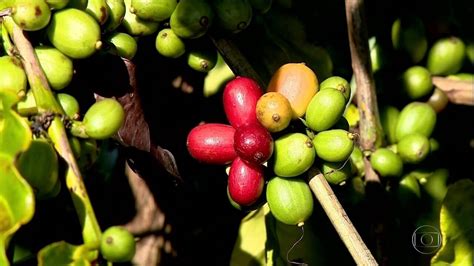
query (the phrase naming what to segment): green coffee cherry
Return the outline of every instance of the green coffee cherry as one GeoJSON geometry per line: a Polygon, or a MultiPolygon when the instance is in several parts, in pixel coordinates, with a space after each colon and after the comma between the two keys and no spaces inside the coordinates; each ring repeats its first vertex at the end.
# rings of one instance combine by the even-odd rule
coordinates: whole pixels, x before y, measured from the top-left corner
{"type": "Polygon", "coordinates": [[[252,7],[248,0],[213,0],[212,2],[216,15],[217,25],[221,28],[227,32],[233,33],[237,33],[247,28],[252,20],[252,7]]]}
{"type": "Polygon", "coordinates": [[[211,70],[216,65],[217,59],[217,51],[213,50],[205,49],[201,49],[203,50],[195,50],[191,51],[188,53],[187,62],[190,67],[195,70],[201,72],[207,72],[211,70]]]}
{"type": "Polygon", "coordinates": [[[72,80],[74,72],[72,60],[57,49],[53,47],[45,46],[40,46],[35,48],[35,52],[38,58],[41,67],[44,72],[49,84],[51,88],[55,90],[59,90],[63,89],[69,85],[72,80]]]}
{"type": "Polygon", "coordinates": [[[339,76],[331,76],[323,81],[320,85],[319,90],[324,90],[328,88],[333,88],[338,90],[341,91],[344,96],[346,100],[346,103],[350,98],[351,92],[351,88],[349,82],[345,79],[339,76]]]}
{"type": "Polygon", "coordinates": [[[57,93],[56,97],[61,106],[65,112],[65,113],[69,118],[76,119],[79,115],[80,108],[79,105],[78,101],[71,95],[64,93],[57,93]]]}
{"type": "Polygon", "coordinates": [[[409,68],[403,73],[402,78],[402,87],[410,99],[415,100],[423,97],[428,95],[432,93],[434,87],[431,78],[431,73],[425,68],[421,66],[414,66],[409,68]]]}
{"type": "Polygon", "coordinates": [[[404,137],[398,142],[397,147],[398,153],[402,159],[406,163],[413,164],[417,164],[423,161],[428,155],[430,151],[430,143],[429,139],[425,136],[418,133],[414,133],[404,137]]]}
{"type": "Polygon", "coordinates": [[[214,17],[214,12],[211,6],[207,1],[195,0],[181,0],[179,2],[171,15],[170,22],[170,27],[179,37],[193,39],[198,38],[204,35],[208,30],[212,24],[214,17]]]}
{"type": "Polygon", "coordinates": [[[27,87],[27,79],[26,75],[24,71],[20,60],[14,57],[8,55],[0,57],[0,91],[10,90],[16,93],[21,91],[25,91],[27,87]]]}
{"type": "Polygon", "coordinates": [[[136,38],[134,38],[128,34],[120,32],[114,32],[108,39],[108,41],[114,45],[119,56],[130,60],[133,59],[137,51],[137,43],[135,39],[136,38]]]}
{"type": "Polygon", "coordinates": [[[110,137],[117,133],[121,126],[123,125],[125,117],[125,113],[123,108],[121,104],[116,100],[111,98],[107,98],[99,101],[95,103],[89,108],[84,116],[83,123],[86,133],[90,137],[96,139],[105,139],[110,137]]]}
{"type": "Polygon", "coordinates": [[[399,116],[396,128],[396,138],[399,142],[405,136],[415,133],[418,133],[428,137],[431,135],[435,127],[437,118],[436,113],[432,107],[429,104],[421,102],[411,102],[402,109],[399,116]]]}
{"type": "Polygon", "coordinates": [[[159,22],[144,20],[140,18],[131,12],[131,0],[124,0],[125,5],[126,9],[125,15],[121,24],[122,24],[125,29],[127,33],[133,36],[147,36],[152,34],[157,31],[159,26],[159,22]]]}
{"type": "Polygon", "coordinates": [[[321,171],[326,179],[330,184],[337,185],[344,185],[347,179],[348,180],[352,175],[353,171],[353,167],[351,163],[351,160],[349,160],[345,162],[323,162],[321,165],[321,171]]]}
{"type": "Polygon", "coordinates": [[[396,107],[389,105],[385,105],[380,108],[380,118],[381,124],[387,139],[388,143],[392,144],[396,143],[396,130],[400,112],[396,107]]]}
{"type": "Polygon", "coordinates": [[[425,28],[423,23],[420,18],[416,17],[404,17],[396,20],[392,25],[392,30],[391,34],[393,47],[397,50],[402,51],[407,54],[413,63],[417,63],[421,61],[424,57],[426,53],[428,46],[428,42],[426,36],[425,28]]]}
{"type": "Polygon", "coordinates": [[[27,31],[37,31],[46,27],[50,21],[51,17],[51,13],[50,8],[47,3],[43,0],[14,0],[12,8],[12,17],[16,24],[24,30],[27,31]]]}
{"type": "Polygon", "coordinates": [[[312,193],[308,185],[302,179],[287,179],[275,176],[267,183],[266,196],[270,211],[277,220],[283,223],[291,225],[299,225],[307,220],[312,215],[314,202],[312,193]]]}
{"type": "Polygon", "coordinates": [[[341,91],[334,88],[325,88],[327,89],[321,90],[314,95],[307,107],[305,117],[306,122],[309,128],[316,131],[322,131],[330,129],[333,126],[340,120],[344,112],[346,104],[346,99],[341,91]]]}
{"type": "Polygon", "coordinates": [[[75,59],[87,58],[96,52],[102,45],[101,40],[101,33],[99,24],[92,16],[81,10],[71,8],[67,8],[54,12],[50,23],[47,28],[47,35],[51,43],[64,54],[69,57],[75,59]]]}
{"type": "Polygon", "coordinates": [[[157,1],[149,0],[131,0],[131,9],[130,7],[131,12],[140,18],[144,20],[149,20],[159,22],[164,20],[169,19],[177,4],[177,0],[161,0],[157,1]]]}
{"type": "Polygon", "coordinates": [[[381,176],[386,177],[397,177],[402,175],[403,171],[403,162],[399,155],[390,150],[386,148],[379,148],[371,154],[370,159],[371,164],[374,170],[376,170],[381,176]]]}
{"type": "Polygon", "coordinates": [[[104,26],[104,27],[107,32],[111,32],[118,28],[121,24],[125,15],[126,8],[123,0],[108,0],[106,1],[107,5],[107,8],[108,18],[104,26]]]}
{"type": "Polygon", "coordinates": [[[453,37],[438,39],[433,45],[429,51],[427,61],[427,67],[430,72],[434,75],[448,75],[457,73],[462,67],[463,61],[465,54],[465,45],[463,41],[458,37],[452,36],[453,37]]]}
{"type": "Polygon", "coordinates": [[[181,38],[175,34],[173,30],[169,28],[160,31],[156,37],[155,46],[158,53],[166,57],[173,58],[177,58],[181,56],[185,53],[185,44],[181,38]]]}
{"type": "Polygon", "coordinates": [[[105,230],[102,236],[100,246],[100,252],[104,258],[111,262],[126,262],[131,261],[136,251],[136,244],[133,235],[129,231],[122,227],[118,226],[112,226],[105,230]]]}
{"type": "Polygon", "coordinates": [[[329,162],[342,162],[348,159],[352,152],[354,147],[354,134],[350,133],[347,131],[340,129],[333,129],[320,132],[314,137],[313,141],[314,147],[316,151],[317,156],[322,159],[329,162]]]}
{"type": "Polygon", "coordinates": [[[315,151],[310,138],[304,134],[295,132],[286,134],[276,139],[274,143],[273,164],[273,170],[276,175],[283,177],[294,177],[302,174],[310,168],[315,159],[315,151]]]}

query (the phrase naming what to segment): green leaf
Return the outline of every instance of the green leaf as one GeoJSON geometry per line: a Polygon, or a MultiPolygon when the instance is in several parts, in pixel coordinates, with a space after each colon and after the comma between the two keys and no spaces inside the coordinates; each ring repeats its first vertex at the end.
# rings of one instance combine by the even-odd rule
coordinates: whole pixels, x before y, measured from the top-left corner
{"type": "Polygon", "coordinates": [[[431,225],[437,228],[440,228],[439,222],[440,212],[443,200],[447,192],[448,188],[447,182],[449,177],[449,170],[445,168],[438,168],[440,169],[430,170],[425,169],[420,171],[421,174],[416,177],[419,181],[422,192],[422,199],[424,207],[424,210],[418,218],[417,221],[417,226],[427,225],[431,225]]]}
{"type": "Polygon", "coordinates": [[[37,257],[39,266],[57,265],[84,266],[91,266],[90,259],[90,253],[95,251],[91,251],[86,245],[73,245],[63,241],[50,244],[39,251],[37,257]]]}
{"type": "Polygon", "coordinates": [[[289,225],[282,223],[275,219],[273,219],[274,228],[272,232],[276,247],[273,252],[273,265],[287,265],[292,264],[290,261],[297,262],[303,262],[309,265],[328,265],[329,263],[326,259],[322,250],[324,250],[321,240],[317,237],[313,228],[313,221],[311,221],[312,217],[304,223],[303,228],[293,225],[289,225]],[[287,261],[288,256],[289,261],[287,261]]]}
{"type": "Polygon", "coordinates": [[[442,237],[442,245],[440,249],[431,261],[433,265],[467,265],[472,266],[474,262],[474,183],[468,179],[462,179],[449,186],[448,190],[442,204],[440,215],[440,226],[442,237]]]}
{"type": "Polygon", "coordinates": [[[67,187],[70,193],[81,224],[84,243],[98,248],[100,243],[101,234],[101,230],[96,218],[93,208],[84,183],[82,177],[81,173],[69,143],[68,137],[61,119],[56,115],[48,129],[49,136],[54,144],[56,150],[66,162],[68,165],[65,178],[67,187]]]}
{"type": "Polygon", "coordinates": [[[7,156],[13,161],[17,154],[27,149],[30,144],[32,136],[32,133],[28,124],[27,121],[17,114],[11,107],[18,102],[20,98],[14,93],[7,91],[0,91],[0,100],[2,108],[0,111],[0,151],[7,156]]]}
{"type": "Polygon", "coordinates": [[[9,241],[15,232],[19,229],[21,225],[28,223],[32,219],[35,208],[35,202],[33,190],[25,180],[21,176],[14,165],[10,157],[10,156],[0,153],[0,235],[0,265],[10,265],[6,256],[6,249],[8,246],[9,241]]]}
{"type": "Polygon", "coordinates": [[[13,265],[20,265],[26,263],[32,259],[33,259],[37,256],[36,255],[33,250],[29,247],[19,244],[15,241],[11,244],[14,244],[13,249],[13,255],[12,259],[13,265]]]}
{"type": "Polygon", "coordinates": [[[13,55],[13,53],[14,49],[9,36],[8,33],[6,26],[2,23],[1,24],[1,34],[0,38],[2,43],[3,48],[8,55],[13,55]]]}
{"type": "Polygon", "coordinates": [[[304,223],[303,228],[293,225],[284,224],[275,219],[269,210],[268,204],[265,204],[263,207],[268,209],[265,215],[265,224],[267,237],[266,246],[266,266],[279,266],[290,265],[290,261],[299,262],[303,262],[309,265],[328,265],[330,261],[326,261],[324,248],[321,239],[316,235],[314,227],[314,216],[312,216],[304,223]],[[291,260],[287,262],[287,256],[291,260]]]}
{"type": "Polygon", "coordinates": [[[216,94],[225,87],[226,83],[231,80],[235,76],[231,69],[226,63],[222,57],[222,56],[219,52],[217,60],[215,67],[210,70],[206,75],[204,79],[203,90],[203,95],[206,97],[210,97],[216,94]]]}
{"type": "Polygon", "coordinates": [[[266,254],[265,245],[267,238],[265,220],[265,216],[270,211],[266,203],[265,205],[256,210],[253,211],[243,218],[240,225],[238,237],[233,249],[231,257],[230,266],[249,265],[247,266],[256,265],[265,265],[265,258],[266,254]]]}
{"type": "Polygon", "coordinates": [[[447,187],[446,183],[449,177],[449,170],[444,168],[439,168],[441,169],[436,169],[430,176],[426,178],[426,182],[422,183],[422,187],[433,199],[434,200],[441,203],[445,197],[448,188],[447,187]]]}
{"type": "MultiPolygon", "coordinates": [[[[346,119],[351,127],[356,127],[359,122],[360,118],[360,116],[359,111],[356,105],[352,103],[349,103],[346,108],[344,115],[343,115],[346,119]]],[[[351,92],[355,91],[354,87],[352,84],[352,79],[351,81],[351,88],[352,88],[351,92]]]]}

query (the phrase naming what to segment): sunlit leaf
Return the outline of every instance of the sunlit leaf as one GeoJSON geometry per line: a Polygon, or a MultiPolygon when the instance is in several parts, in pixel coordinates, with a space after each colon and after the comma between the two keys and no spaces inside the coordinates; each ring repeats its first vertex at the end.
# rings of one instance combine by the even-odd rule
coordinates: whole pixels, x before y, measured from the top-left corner
{"type": "Polygon", "coordinates": [[[0,127],[0,151],[11,158],[12,161],[18,153],[27,149],[31,141],[32,133],[26,120],[19,116],[15,111],[11,109],[14,104],[19,101],[19,97],[15,94],[3,90],[0,94],[0,100],[2,104],[0,127]]]}
{"type": "Polygon", "coordinates": [[[235,76],[231,69],[226,63],[219,52],[217,60],[215,67],[209,71],[204,79],[203,88],[203,93],[205,97],[210,97],[216,94],[223,89],[226,83],[235,76]]]}
{"type": "Polygon", "coordinates": [[[59,117],[55,117],[51,123],[50,127],[48,129],[49,136],[54,144],[56,150],[66,162],[68,165],[65,178],[68,189],[70,193],[80,221],[81,222],[82,232],[84,243],[98,247],[100,242],[101,230],[99,226],[89,197],[82,179],[82,175],[70,146],[67,134],[63,123],[59,117]]]}
{"type": "MultiPolygon", "coordinates": [[[[273,257],[267,257],[267,265],[274,265],[283,266],[293,264],[290,262],[303,262],[309,265],[327,265],[329,262],[325,258],[322,243],[320,239],[318,239],[314,231],[312,222],[309,220],[305,222],[303,228],[293,225],[287,225],[276,220],[270,213],[266,224],[269,230],[267,232],[272,235],[267,237],[273,242],[273,257]]],[[[271,248],[268,245],[267,248],[271,248]]]]}
{"type": "Polygon", "coordinates": [[[88,253],[91,251],[84,245],[73,245],[63,241],[59,241],[51,244],[41,249],[38,253],[38,265],[43,266],[54,265],[87,266],[92,265],[88,258],[88,253]]]}
{"type": "Polygon", "coordinates": [[[432,259],[432,265],[467,265],[472,266],[474,261],[474,183],[468,179],[462,179],[449,186],[446,196],[443,201],[440,214],[440,225],[442,237],[442,245],[440,249],[432,259]]]}
{"type": "Polygon", "coordinates": [[[15,93],[14,92],[9,90],[4,90],[6,91],[0,91],[0,111],[6,110],[10,110],[14,104],[20,101],[20,97],[15,93]]]}
{"type": "Polygon", "coordinates": [[[302,229],[294,225],[288,225],[278,222],[271,214],[267,203],[261,207],[249,213],[242,220],[239,229],[239,233],[230,260],[230,265],[250,265],[282,266],[288,265],[287,254],[290,261],[302,260],[310,265],[324,265],[323,260],[324,259],[320,251],[322,248],[318,239],[316,239],[311,223],[305,223],[304,228],[304,236],[302,229]],[[290,248],[294,245],[293,249],[290,248]]]}
{"type": "Polygon", "coordinates": [[[14,242],[11,244],[14,244],[13,250],[13,256],[12,261],[14,265],[24,263],[32,259],[36,256],[32,249],[26,246],[14,242]]]}
{"type": "Polygon", "coordinates": [[[232,253],[230,263],[231,266],[248,265],[265,265],[265,257],[266,253],[265,246],[267,240],[267,236],[265,222],[265,216],[270,211],[266,204],[258,209],[251,212],[242,219],[239,229],[239,234],[232,253]]]}
{"type": "Polygon", "coordinates": [[[8,34],[7,28],[6,28],[5,24],[1,23],[1,34],[0,38],[3,48],[8,55],[12,55],[12,53],[14,49],[8,34]]]}
{"type": "Polygon", "coordinates": [[[440,211],[442,204],[444,198],[447,192],[448,188],[447,182],[449,177],[449,170],[445,168],[440,168],[433,171],[423,171],[422,175],[417,176],[423,193],[422,201],[425,206],[425,211],[421,213],[417,220],[417,226],[430,225],[434,226],[435,228],[439,228],[439,219],[440,211]]]}
{"type": "Polygon", "coordinates": [[[25,180],[21,176],[12,162],[10,156],[0,153],[0,235],[0,265],[9,265],[6,255],[6,249],[8,246],[9,241],[15,232],[19,229],[21,225],[28,223],[32,219],[35,208],[35,203],[33,190],[25,180]]]}
{"type": "Polygon", "coordinates": [[[424,190],[437,202],[442,202],[446,194],[447,190],[447,188],[446,183],[449,176],[449,172],[448,169],[442,168],[438,169],[437,169],[433,172],[427,177],[425,182],[421,183],[424,190]]]}

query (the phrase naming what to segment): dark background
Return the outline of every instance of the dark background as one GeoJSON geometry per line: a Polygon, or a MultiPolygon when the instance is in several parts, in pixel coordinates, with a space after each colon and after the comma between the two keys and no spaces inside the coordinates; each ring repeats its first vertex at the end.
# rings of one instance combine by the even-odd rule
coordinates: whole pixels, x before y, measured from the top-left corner
{"type": "MultiPolygon", "coordinates": [[[[201,121],[227,123],[222,106],[222,92],[207,98],[203,96],[202,86],[205,75],[189,69],[184,59],[167,59],[159,56],[154,47],[154,36],[139,38],[138,52],[134,60],[137,66],[138,83],[145,114],[150,126],[151,134],[156,143],[173,153],[184,182],[179,183],[159,167],[149,167],[149,160],[144,158],[140,167],[155,195],[157,203],[166,215],[167,222],[173,225],[172,233],[167,235],[177,253],[176,257],[164,255],[163,265],[228,265],[241,218],[247,213],[234,209],[229,203],[226,192],[227,179],[224,166],[202,165],[189,156],[186,147],[186,137],[189,131],[201,121]],[[186,92],[171,85],[176,76],[182,76],[193,88],[192,92],[186,92]]],[[[391,24],[398,15],[411,13],[420,16],[427,26],[430,45],[439,37],[454,34],[468,40],[474,41],[472,24],[473,6],[469,1],[372,1],[366,1],[369,36],[377,36],[383,42],[389,40],[391,24]]],[[[473,107],[450,105],[438,115],[438,121],[433,136],[441,144],[434,163],[439,167],[449,169],[449,183],[462,178],[472,178],[474,174],[472,163],[474,156],[474,136],[473,107]]],[[[292,11],[297,14],[305,23],[308,39],[327,48],[333,58],[334,74],[351,79],[351,67],[343,1],[295,1],[292,11]]],[[[34,251],[54,241],[65,240],[72,243],[80,243],[79,225],[67,191],[63,190],[57,199],[38,203],[34,220],[22,228],[15,237],[15,241],[27,243],[34,251]]],[[[119,149],[120,155],[111,179],[92,171],[85,179],[97,217],[102,227],[128,222],[134,215],[133,199],[126,179],[122,173],[124,160],[128,155],[126,150],[119,149]]],[[[314,211],[320,226],[315,230],[325,234],[326,243],[335,252],[326,254],[333,264],[345,264],[353,262],[320,207],[316,206],[314,211]]],[[[366,220],[369,216],[363,205],[347,205],[347,212],[369,247],[373,249],[372,229],[366,220]]],[[[388,252],[390,260],[382,264],[397,265],[396,256],[408,255],[404,265],[416,265],[426,262],[411,250],[411,243],[407,242],[403,248],[394,247],[388,252]]],[[[390,103],[391,99],[386,96],[397,92],[396,82],[389,79],[377,80],[377,86],[393,91],[389,93],[378,90],[380,102],[390,103]]],[[[257,37],[244,32],[231,38],[238,38],[243,52],[253,47],[253,42],[259,42],[257,37]]],[[[116,75],[107,69],[95,69],[93,62],[84,61],[82,66],[106,75],[116,75]]],[[[81,98],[85,106],[91,103],[92,95],[76,90],[71,91],[81,98]]],[[[466,64],[462,72],[474,73],[473,65],[466,64]]],[[[400,231],[400,236],[411,236],[411,231],[400,231]]],[[[394,67],[394,75],[398,69],[403,69],[406,65],[401,64],[394,67]]],[[[395,226],[388,230],[401,230],[395,226]]],[[[392,104],[403,105],[402,101],[392,104]]]]}

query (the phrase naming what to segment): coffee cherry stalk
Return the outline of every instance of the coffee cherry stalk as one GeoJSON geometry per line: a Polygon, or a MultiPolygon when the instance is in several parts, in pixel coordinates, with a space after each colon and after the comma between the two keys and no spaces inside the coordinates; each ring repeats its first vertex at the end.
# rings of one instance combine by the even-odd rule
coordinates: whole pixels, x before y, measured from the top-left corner
{"type": "MultiPolygon", "coordinates": [[[[399,187],[413,192],[415,199],[420,197],[420,186],[428,179],[412,169],[425,165],[440,145],[431,135],[435,129],[437,116],[449,102],[474,106],[471,74],[458,72],[462,69],[468,47],[457,37],[443,38],[429,48],[422,20],[395,21],[392,28],[392,48],[412,63],[421,64],[426,57],[426,66],[403,67],[400,73],[400,95],[410,102],[401,107],[378,105],[373,74],[387,65],[372,57],[381,51],[376,42],[368,42],[362,2],[358,0],[346,0],[346,11],[353,79],[350,83],[342,77],[332,75],[333,65],[328,52],[307,42],[303,23],[292,14],[285,17],[281,10],[260,16],[269,11],[272,1],[262,0],[179,0],[95,0],[83,1],[53,0],[0,0],[1,51],[0,64],[0,162],[3,166],[5,141],[17,125],[18,135],[28,138],[18,152],[12,153],[12,165],[29,185],[30,193],[38,200],[55,197],[61,190],[61,180],[58,170],[66,163],[65,182],[81,224],[84,244],[73,247],[75,259],[94,263],[131,261],[135,252],[135,241],[132,235],[112,226],[111,235],[104,238],[83,180],[83,175],[97,158],[98,144],[116,136],[124,126],[127,115],[121,103],[128,99],[99,98],[86,110],[80,110],[80,104],[71,94],[64,93],[75,75],[73,62],[95,56],[114,55],[129,64],[137,54],[141,37],[152,36],[152,49],[164,61],[177,60],[202,76],[220,76],[213,82],[212,94],[223,88],[222,101],[227,123],[199,123],[188,133],[186,146],[190,156],[202,163],[225,166],[227,173],[226,191],[230,205],[241,211],[268,210],[272,221],[303,232],[287,253],[286,262],[298,264],[289,258],[290,251],[303,239],[305,222],[308,227],[317,199],[356,263],[364,265],[376,265],[375,259],[362,240],[333,191],[350,191],[348,204],[357,204],[374,190],[365,193],[365,182],[372,182],[384,189],[383,193],[396,193],[398,206],[410,206],[410,201],[399,187]],[[237,46],[246,35],[234,36],[249,27],[252,21],[256,21],[254,30],[265,24],[262,41],[272,42],[261,55],[251,57],[252,65],[237,46]],[[38,153],[45,154],[39,161],[50,166],[38,171],[32,166],[38,153]],[[18,115],[16,125],[7,124],[7,114],[18,115]],[[284,63],[278,57],[278,52],[286,52],[284,63]],[[219,64],[227,67],[225,72],[219,70],[219,64]]],[[[58,262],[43,260],[67,244],[52,243],[39,252],[38,260],[52,265],[58,262]]],[[[376,237],[384,237],[384,221],[368,212],[371,225],[383,229],[376,237]]],[[[4,230],[0,227],[0,251],[7,248],[10,235],[2,240],[4,230]]],[[[276,1],[287,10],[292,13],[291,1],[276,1]]],[[[383,198],[369,203],[386,206],[383,198]]],[[[8,258],[0,252],[0,265],[8,258]]],[[[471,44],[470,63],[474,59],[471,44]]],[[[209,96],[204,83],[204,96],[209,96]]]]}
{"type": "Polygon", "coordinates": [[[85,217],[80,217],[80,221],[84,221],[83,232],[84,241],[93,245],[98,245],[100,237],[100,228],[97,221],[91,204],[86,191],[79,168],[73,154],[67,137],[67,133],[61,118],[64,112],[61,106],[54,96],[51,90],[44,74],[39,65],[31,45],[21,29],[15,23],[10,17],[3,17],[5,23],[15,46],[22,59],[26,74],[38,108],[38,113],[49,112],[53,112],[55,116],[48,130],[50,136],[58,153],[65,159],[69,166],[67,177],[67,185],[70,192],[75,194],[76,204],[84,205],[86,210],[84,213],[85,217]]]}
{"type": "MultiPolygon", "coordinates": [[[[78,217],[81,222],[84,244],[91,250],[98,249],[101,237],[101,230],[84,184],[80,168],[69,141],[68,130],[65,126],[63,117],[67,117],[65,111],[51,89],[45,74],[40,66],[38,59],[32,46],[22,30],[10,17],[7,16],[2,18],[10,36],[15,49],[22,60],[22,62],[34,100],[38,114],[50,113],[53,117],[51,123],[47,129],[47,135],[52,142],[57,153],[64,159],[68,166],[65,179],[67,188],[70,193],[77,211],[78,217]]],[[[75,121],[84,125],[86,136],[82,135],[80,137],[93,137],[97,139],[102,139],[107,138],[115,134],[123,123],[124,117],[123,107],[116,101],[111,99],[107,99],[92,105],[90,112],[83,122],[75,121]],[[118,112],[120,114],[113,119],[100,120],[95,122],[88,122],[101,115],[100,111],[93,111],[105,106],[105,112],[118,112]],[[108,123],[112,120],[112,124],[108,123]]]]}

